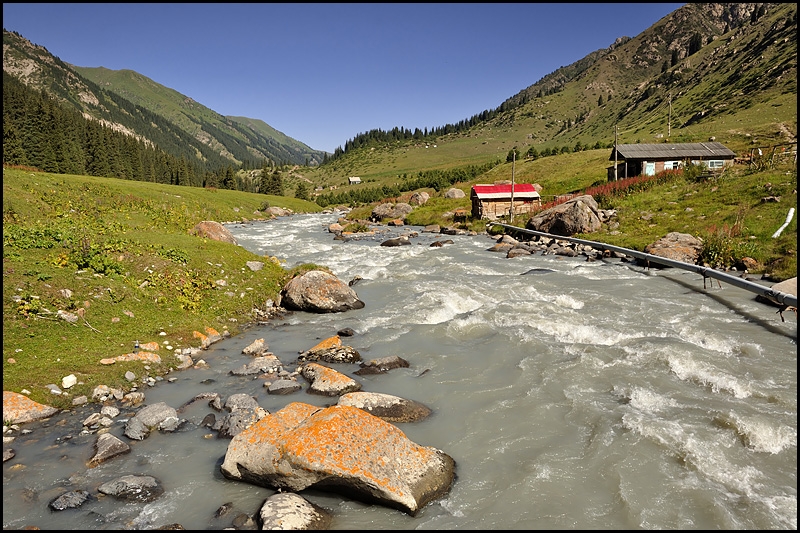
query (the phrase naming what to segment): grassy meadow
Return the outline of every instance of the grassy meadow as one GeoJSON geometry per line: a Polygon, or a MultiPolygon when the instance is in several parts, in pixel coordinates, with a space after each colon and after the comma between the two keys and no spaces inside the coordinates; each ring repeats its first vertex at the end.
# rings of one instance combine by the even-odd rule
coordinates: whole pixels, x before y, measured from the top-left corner
{"type": "MultiPolygon", "coordinates": [[[[205,327],[234,334],[253,319],[253,308],[263,309],[292,275],[277,251],[262,257],[234,245],[193,236],[189,231],[201,220],[225,222],[257,218],[266,206],[277,206],[299,212],[320,212],[319,205],[297,199],[234,191],[185,187],[96,177],[50,174],[28,169],[3,168],[3,374],[5,390],[29,390],[32,400],[67,408],[73,396],[90,393],[98,383],[129,389],[124,373],[130,369],[141,379],[144,367],[142,362],[120,362],[106,366],[98,361],[131,352],[135,342],[159,342],[164,363],[149,365],[149,376],[165,375],[178,361],[167,350],[200,345],[193,332],[205,333],[205,327]],[[44,387],[74,373],[80,382],[63,396],[54,396],[44,387]],[[73,324],[57,317],[59,309],[81,317],[73,324]],[[262,261],[266,267],[255,273],[245,266],[247,261],[262,261]]],[[[796,276],[797,216],[777,239],[770,236],[782,225],[790,207],[797,207],[795,168],[754,171],[740,165],[711,181],[693,177],[688,172],[600,199],[601,207],[617,210],[616,225],[578,237],[639,250],[671,231],[695,234],[705,241],[704,260],[721,269],[749,256],[759,263],[758,273],[776,281],[796,276]]],[[[580,191],[603,185],[609,150],[591,150],[515,162],[513,169],[515,181],[541,183],[544,195],[580,191]]],[[[457,208],[470,209],[470,185],[511,178],[512,163],[503,163],[469,183],[454,184],[468,193],[464,199],[447,199],[443,191],[426,190],[432,198],[406,218],[407,225],[439,224],[486,232],[486,221],[471,219],[454,224],[452,213],[457,208]]],[[[367,219],[373,205],[355,206],[348,218],[367,219]]],[[[517,215],[513,223],[523,227],[527,218],[517,215]]]]}
{"type": "Polygon", "coordinates": [[[261,257],[234,245],[190,235],[191,227],[203,220],[229,221],[258,218],[256,211],[270,205],[305,212],[321,210],[316,204],[295,199],[233,191],[184,187],[96,177],[50,174],[31,170],[3,168],[3,390],[29,390],[31,399],[64,408],[73,396],[90,393],[97,384],[129,388],[123,374],[130,369],[141,379],[143,362],[119,362],[109,366],[98,364],[99,360],[132,352],[135,342],[159,342],[163,364],[150,366],[150,376],[164,374],[178,362],[164,347],[169,344],[174,349],[200,345],[193,332],[205,333],[205,326],[234,334],[253,317],[251,312],[275,297],[291,274],[280,259],[272,256],[261,257]],[[70,397],[52,395],[44,386],[52,382],[60,387],[62,377],[75,373],[80,383],[69,390],[70,397]],[[72,324],[55,316],[60,309],[83,317],[72,324]],[[255,273],[245,266],[246,261],[262,261],[266,267],[255,273]]]}

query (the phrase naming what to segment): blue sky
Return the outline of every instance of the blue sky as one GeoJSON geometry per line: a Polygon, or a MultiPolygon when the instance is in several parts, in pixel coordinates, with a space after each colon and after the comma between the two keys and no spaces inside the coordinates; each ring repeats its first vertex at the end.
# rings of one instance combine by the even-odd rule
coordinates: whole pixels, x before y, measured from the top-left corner
{"type": "Polygon", "coordinates": [[[622,36],[634,37],[682,5],[677,3],[580,3],[312,4],[302,3],[280,4],[124,4],[112,3],[85,4],[3,3],[3,24],[66,62],[79,66],[134,70],[193,99],[220,114],[261,119],[279,131],[318,150],[333,151],[358,134],[377,128],[432,128],[459,121],[500,105],[503,101],[562,66],[566,66],[622,36]]]}

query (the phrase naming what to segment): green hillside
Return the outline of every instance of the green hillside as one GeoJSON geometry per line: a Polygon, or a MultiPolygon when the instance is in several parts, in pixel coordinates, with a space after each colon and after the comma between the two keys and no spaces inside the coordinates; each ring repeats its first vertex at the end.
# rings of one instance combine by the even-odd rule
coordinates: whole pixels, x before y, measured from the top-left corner
{"type": "Polygon", "coordinates": [[[191,98],[164,86],[132,70],[112,70],[101,67],[83,67],[71,65],[74,70],[103,88],[120,95],[128,100],[168,119],[223,156],[238,164],[248,160],[259,161],[267,158],[279,163],[320,164],[325,153],[310,148],[304,144],[281,133],[262,121],[240,117],[226,117],[209,109],[191,98]]]}
{"type": "MultiPolygon", "coordinates": [[[[606,50],[597,51],[549,75],[501,104],[493,118],[462,130],[422,140],[408,139],[374,143],[354,149],[317,169],[310,169],[305,175],[321,185],[346,187],[348,176],[360,176],[363,182],[392,183],[405,173],[483,163],[505,157],[513,147],[524,155],[533,147],[537,152],[613,145],[616,137],[619,143],[698,142],[714,137],[738,153],[747,153],[751,147],[797,141],[797,75],[796,4],[687,4],[633,39],[620,39],[606,50]]],[[[595,169],[597,179],[605,175],[605,161],[595,169]]]]}

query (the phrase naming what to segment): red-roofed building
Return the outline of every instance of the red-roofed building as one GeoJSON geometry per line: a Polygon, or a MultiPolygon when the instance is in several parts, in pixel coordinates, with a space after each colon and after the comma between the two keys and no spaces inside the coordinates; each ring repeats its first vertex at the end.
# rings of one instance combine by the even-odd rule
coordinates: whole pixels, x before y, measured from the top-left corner
{"type": "MultiPolygon", "coordinates": [[[[472,217],[494,219],[509,215],[511,209],[512,195],[512,184],[497,184],[493,185],[483,184],[477,184],[472,187],[471,195],[472,205],[472,217]]],[[[531,213],[534,207],[541,205],[541,199],[533,184],[527,183],[513,184],[513,194],[514,214],[531,213]]]]}

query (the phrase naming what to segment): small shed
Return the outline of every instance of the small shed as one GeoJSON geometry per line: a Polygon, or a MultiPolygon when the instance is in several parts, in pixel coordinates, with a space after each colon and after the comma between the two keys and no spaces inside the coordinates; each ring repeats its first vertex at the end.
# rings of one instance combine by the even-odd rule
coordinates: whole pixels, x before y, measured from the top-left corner
{"type": "Polygon", "coordinates": [[[351,185],[356,184],[360,184],[361,182],[361,181],[360,177],[349,177],[349,184],[351,185]]]}
{"type": "MultiPolygon", "coordinates": [[[[703,164],[710,172],[721,172],[725,168],[733,165],[735,153],[719,142],[705,142],[699,143],[619,144],[612,151],[609,161],[617,161],[617,179],[642,175],[651,176],[665,170],[674,170],[682,167],[686,161],[696,164],[703,164]]],[[[614,166],[607,168],[609,181],[615,179],[614,166]]]]}
{"type": "Polygon", "coordinates": [[[519,184],[497,184],[493,185],[485,184],[474,184],[471,191],[472,213],[473,218],[481,218],[496,219],[500,217],[509,215],[512,205],[512,195],[513,199],[514,214],[532,213],[534,208],[541,205],[541,197],[532,184],[527,183],[519,184]]]}

